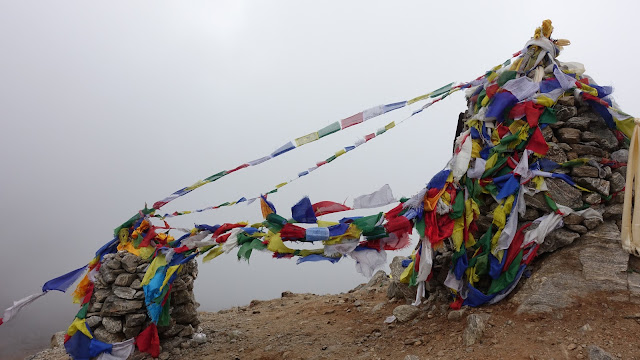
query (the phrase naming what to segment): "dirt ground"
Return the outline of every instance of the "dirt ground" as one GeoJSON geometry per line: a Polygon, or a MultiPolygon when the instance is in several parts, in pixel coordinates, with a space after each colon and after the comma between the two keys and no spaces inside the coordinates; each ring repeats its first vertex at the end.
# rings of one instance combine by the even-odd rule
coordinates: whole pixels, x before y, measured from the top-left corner
{"type": "MultiPolygon", "coordinates": [[[[589,359],[588,347],[594,345],[621,359],[640,359],[640,305],[605,300],[612,294],[596,294],[582,301],[577,305],[552,314],[522,315],[515,314],[516,306],[508,301],[496,305],[466,310],[459,319],[449,319],[447,304],[424,305],[416,318],[408,322],[387,324],[383,321],[392,313],[394,308],[405,302],[386,300],[386,287],[364,289],[337,295],[294,294],[285,292],[281,298],[265,301],[254,300],[249,306],[234,308],[213,313],[201,312],[202,330],[207,336],[207,342],[200,345],[193,343],[188,348],[160,355],[165,359],[360,359],[405,359],[409,354],[423,359],[589,359]],[[462,337],[468,314],[485,313],[490,315],[484,335],[478,343],[464,347],[462,337]]],[[[58,349],[34,358],[68,359],[58,349]]]]}

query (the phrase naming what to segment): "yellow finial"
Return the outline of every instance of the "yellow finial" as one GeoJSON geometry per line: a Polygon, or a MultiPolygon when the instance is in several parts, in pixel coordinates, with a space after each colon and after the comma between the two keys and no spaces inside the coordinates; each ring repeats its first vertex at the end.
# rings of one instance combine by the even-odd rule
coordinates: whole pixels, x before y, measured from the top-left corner
{"type": "Polygon", "coordinates": [[[553,31],[553,28],[551,20],[547,19],[543,21],[542,26],[542,35],[546,37],[546,38],[550,38],[551,35],[553,31]]]}
{"type": "Polygon", "coordinates": [[[536,29],[534,33],[534,37],[535,39],[539,39],[541,34],[541,28],[540,27],[536,28],[536,29]]]}

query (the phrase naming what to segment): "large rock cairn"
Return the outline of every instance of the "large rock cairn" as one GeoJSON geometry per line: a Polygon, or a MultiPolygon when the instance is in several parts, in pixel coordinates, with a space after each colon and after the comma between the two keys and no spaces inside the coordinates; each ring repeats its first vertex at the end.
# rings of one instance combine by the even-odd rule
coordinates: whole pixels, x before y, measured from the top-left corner
{"type": "MultiPolygon", "coordinates": [[[[640,303],[640,259],[631,256],[622,249],[620,232],[626,179],[626,164],[628,156],[628,145],[615,129],[610,129],[602,117],[578,97],[564,95],[552,108],[558,121],[541,130],[549,147],[546,158],[560,164],[580,158],[589,160],[586,164],[557,168],[553,172],[569,175],[578,185],[592,192],[582,191],[557,178],[545,178],[549,196],[558,204],[575,209],[592,208],[599,212],[603,219],[586,219],[576,213],[563,217],[563,226],[548,234],[538,252],[539,257],[532,263],[533,271],[531,278],[522,280],[511,299],[517,303],[519,312],[547,312],[576,303],[578,298],[597,292],[607,292],[611,301],[628,301],[640,303]]],[[[443,284],[451,265],[452,244],[445,240],[445,247],[435,253],[432,280],[427,284],[428,302],[450,300],[447,289],[443,284]]],[[[415,288],[399,282],[399,276],[404,269],[401,264],[408,257],[395,257],[391,265],[392,280],[387,293],[389,298],[403,299],[409,303],[415,299],[415,288]]],[[[518,218],[520,227],[552,211],[541,192],[533,196],[525,195],[526,213],[518,218]]],[[[477,222],[478,228],[474,235],[478,239],[491,225],[496,202],[485,196],[485,204],[480,207],[480,216],[477,222]]],[[[470,111],[461,114],[459,121],[462,125],[474,114],[470,111]]],[[[465,125],[459,127],[458,133],[468,129],[465,125]]],[[[538,224],[534,224],[525,231],[534,230],[538,224]]]]}
{"type": "MultiPolygon", "coordinates": [[[[95,289],[91,298],[88,310],[86,323],[91,329],[98,340],[108,343],[116,343],[136,336],[150,324],[151,320],[147,314],[144,300],[145,296],[141,283],[150,262],[128,252],[121,252],[106,255],[95,280],[95,289]]],[[[199,305],[195,300],[193,292],[194,281],[198,274],[197,263],[194,259],[183,265],[182,270],[174,282],[171,290],[170,309],[171,322],[169,326],[157,327],[163,350],[169,351],[185,342],[189,341],[200,323],[198,318],[197,309],[199,305]]]]}
{"type": "MultiPolygon", "coordinates": [[[[519,214],[516,226],[526,234],[537,229],[544,216],[556,213],[562,216],[559,227],[549,233],[546,227],[532,234],[540,246],[537,250],[537,259],[529,265],[533,271],[533,276],[518,283],[516,294],[511,299],[518,303],[520,312],[546,312],[575,303],[577,298],[601,291],[612,300],[640,302],[640,259],[631,256],[622,249],[620,232],[623,208],[628,156],[628,139],[614,126],[612,117],[606,120],[601,116],[609,111],[603,105],[611,88],[601,87],[572,64],[556,61],[563,44],[568,46],[569,40],[553,40],[551,21],[545,20],[525,47],[517,62],[506,71],[499,66],[487,73],[493,76],[468,91],[468,110],[459,116],[457,134],[475,130],[479,154],[486,150],[484,159],[493,161],[488,174],[476,181],[462,176],[460,182],[479,209],[467,229],[477,241],[485,233],[490,235],[504,228],[504,210],[500,208],[494,192],[496,176],[515,174],[515,167],[527,154],[525,147],[535,153],[534,160],[541,156],[538,166],[544,173],[533,185],[527,181],[518,185],[518,194],[523,195],[527,210],[519,214]],[[494,129],[491,136],[479,134],[478,122],[494,129]],[[562,73],[563,70],[576,75],[579,82],[574,85],[575,79],[562,73]],[[534,110],[536,106],[544,112],[544,119],[534,110]],[[494,223],[494,212],[501,214],[494,223]],[[528,81],[518,81],[522,77],[529,77],[528,81]],[[591,93],[581,90],[591,88],[591,93]],[[498,134],[499,142],[492,136],[498,134]],[[523,133],[527,139],[519,138],[523,133]]],[[[450,270],[453,256],[463,272],[467,267],[461,259],[481,261],[474,249],[463,248],[454,256],[455,249],[449,238],[434,254],[432,276],[426,287],[429,302],[448,297],[444,282],[450,270]]],[[[391,264],[392,280],[387,296],[412,301],[417,293],[398,280],[408,259],[396,258],[391,264]]],[[[476,290],[483,291],[494,281],[486,274],[488,266],[483,262],[479,273],[473,273],[476,290]]],[[[480,157],[472,154],[468,169],[472,168],[480,157]]],[[[461,150],[466,138],[461,137],[454,144],[461,150]]],[[[452,283],[464,292],[463,285],[453,279],[452,283]]]]}

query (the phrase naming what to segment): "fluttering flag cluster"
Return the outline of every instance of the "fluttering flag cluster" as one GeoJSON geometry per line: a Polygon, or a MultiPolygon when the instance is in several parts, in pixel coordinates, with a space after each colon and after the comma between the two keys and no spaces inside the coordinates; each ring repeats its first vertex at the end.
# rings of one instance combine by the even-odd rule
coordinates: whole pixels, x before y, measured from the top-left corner
{"type": "MultiPolygon", "coordinates": [[[[157,326],[170,324],[169,307],[172,285],[185,263],[201,255],[204,263],[235,249],[237,258],[248,260],[254,250],[270,252],[274,258],[296,258],[298,263],[324,261],[335,263],[346,257],[355,259],[357,271],[367,276],[387,262],[387,252],[411,246],[410,235],[416,232],[420,239],[400,280],[418,288],[415,304],[419,304],[425,294],[425,282],[430,279],[434,255],[445,248],[454,252],[445,284],[452,292],[452,308],[497,303],[513,290],[536,255],[547,234],[562,225],[562,218],[575,212],[586,218],[602,218],[599,212],[589,208],[572,209],[555,203],[547,191],[544,178],[557,178],[582,191],[590,191],[577,185],[569,175],[554,170],[589,164],[599,167],[592,159],[576,159],[559,164],[546,157],[549,147],[543,134],[544,128],[557,121],[553,106],[562,95],[571,94],[592,106],[623,139],[630,137],[634,128],[633,118],[618,109],[611,97],[612,88],[595,84],[577,64],[556,61],[562,44],[567,45],[568,41],[551,39],[551,24],[547,19],[521,52],[514,54],[517,60],[504,62],[473,81],[455,86],[451,84],[425,95],[407,101],[374,107],[289,142],[267,156],[215,174],[156,202],[151,209],[146,207],[114,230],[114,238],[98,250],[89,264],[44,284],[42,291],[22,299],[6,310],[0,324],[9,320],[22,308],[51,290],[64,291],[84,274],[72,297],[82,306],[66,333],[65,346],[72,358],[126,359],[135,347],[156,357],[160,354],[157,326]],[[351,206],[330,201],[313,202],[306,196],[291,207],[291,218],[285,218],[268,198],[269,192],[248,200],[244,198],[212,208],[259,200],[263,220],[253,224],[242,222],[213,225],[200,224],[176,238],[168,233],[182,230],[170,227],[165,219],[190,212],[182,212],[160,216],[155,212],[174,199],[238,170],[259,164],[306,144],[388,112],[429,98],[434,99],[412,113],[416,114],[460,89],[465,89],[469,107],[465,127],[456,138],[453,155],[445,167],[428,182],[426,187],[410,198],[396,199],[388,185],[370,194],[356,197],[351,206]],[[107,344],[95,339],[85,320],[95,277],[106,254],[125,251],[151,261],[141,282],[150,325],[134,338],[117,344],[107,344]],[[526,211],[525,194],[542,193],[552,211],[532,222],[537,226],[534,230],[528,229],[531,224],[520,225],[518,215],[526,211]],[[320,220],[323,215],[384,206],[396,204],[391,210],[366,216],[344,217],[338,221],[320,220]],[[492,223],[484,233],[479,233],[477,224],[481,206],[493,201],[492,223]],[[320,245],[310,249],[308,243],[320,245]]],[[[298,175],[304,176],[396,125],[392,123],[375,133],[368,135],[353,147],[342,150],[298,175]]]]}

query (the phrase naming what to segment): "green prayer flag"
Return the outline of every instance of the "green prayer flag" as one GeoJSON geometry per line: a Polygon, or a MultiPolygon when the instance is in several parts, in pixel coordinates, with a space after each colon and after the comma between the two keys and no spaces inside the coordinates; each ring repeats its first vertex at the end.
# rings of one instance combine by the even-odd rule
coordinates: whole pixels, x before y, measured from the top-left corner
{"type": "Polygon", "coordinates": [[[508,70],[507,71],[503,71],[498,77],[497,83],[499,87],[503,87],[504,84],[509,81],[516,78],[517,72],[518,71],[508,70]]]}
{"type": "Polygon", "coordinates": [[[554,212],[557,212],[559,210],[554,200],[546,193],[544,193],[544,197],[547,204],[554,212]]]}
{"type": "Polygon", "coordinates": [[[267,227],[274,233],[279,232],[282,228],[287,222],[285,218],[275,213],[270,213],[272,214],[268,214],[263,224],[267,227]]]}
{"type": "Polygon", "coordinates": [[[162,308],[162,309],[158,322],[157,326],[169,326],[170,324],[170,309],[171,295],[170,293],[165,304],[162,308]]]}
{"type": "Polygon", "coordinates": [[[375,226],[372,230],[368,231],[363,231],[363,235],[365,236],[367,240],[374,240],[386,237],[390,235],[386,232],[386,229],[381,225],[377,225],[379,226],[375,226]]]}
{"type": "Polygon", "coordinates": [[[238,245],[242,245],[248,242],[251,242],[254,238],[250,236],[247,233],[243,232],[239,232],[237,236],[238,241],[238,245]]]}
{"type": "Polygon", "coordinates": [[[520,268],[521,262],[523,256],[523,252],[521,249],[520,251],[507,270],[501,274],[499,278],[493,280],[488,291],[488,295],[500,292],[512,284],[520,268]]]}
{"type": "Polygon", "coordinates": [[[368,232],[373,231],[376,225],[380,220],[384,214],[381,212],[375,215],[366,216],[356,219],[354,219],[353,224],[363,232],[368,232]]]}
{"type": "Polygon", "coordinates": [[[318,133],[319,138],[329,135],[340,130],[341,129],[340,124],[341,123],[337,122],[337,121],[319,130],[318,133]]]}
{"type": "Polygon", "coordinates": [[[88,310],[89,303],[87,303],[83,305],[76,315],[76,318],[81,319],[85,319],[87,314],[88,310]]]}
{"type": "Polygon", "coordinates": [[[453,82],[451,83],[446,85],[432,92],[430,96],[432,98],[439,96],[450,90],[453,84],[454,84],[453,82]]]}
{"type": "Polygon", "coordinates": [[[133,244],[134,248],[138,249],[141,243],[144,238],[145,237],[141,234],[137,234],[139,235],[134,239],[133,240],[133,244]]]}
{"type": "Polygon", "coordinates": [[[421,238],[425,236],[425,225],[424,216],[421,216],[417,222],[416,221],[415,227],[419,234],[421,238]]]}
{"type": "Polygon", "coordinates": [[[217,180],[222,177],[226,175],[226,171],[221,171],[204,179],[204,181],[212,182],[217,180]]]}
{"type": "Polygon", "coordinates": [[[237,254],[238,260],[243,259],[249,261],[249,259],[253,250],[263,250],[267,248],[267,245],[263,244],[259,239],[254,239],[250,242],[245,242],[239,249],[237,254]]]}
{"type": "Polygon", "coordinates": [[[456,219],[460,218],[463,214],[465,206],[464,201],[464,192],[462,191],[458,191],[455,198],[454,202],[452,205],[452,211],[450,214],[450,218],[452,219],[456,219]]]}
{"type": "MultiPolygon", "coordinates": [[[[496,172],[498,170],[507,162],[508,158],[506,157],[500,157],[492,168],[485,170],[485,171],[481,177],[481,178],[485,178],[490,176],[496,172]]],[[[489,188],[485,185],[485,189],[489,188]]]]}
{"type": "Polygon", "coordinates": [[[411,275],[409,281],[409,285],[412,286],[417,286],[417,273],[412,267],[411,275]]]}
{"type": "Polygon", "coordinates": [[[475,271],[476,275],[481,276],[487,274],[489,269],[488,262],[489,264],[488,257],[489,253],[487,252],[479,255],[474,259],[476,259],[475,266],[475,271]]]}
{"type": "Polygon", "coordinates": [[[475,247],[481,247],[483,253],[488,252],[490,251],[491,245],[491,240],[493,235],[492,232],[493,225],[490,225],[488,229],[487,230],[477,242],[475,247]]]}
{"type": "Polygon", "coordinates": [[[556,118],[555,110],[551,108],[545,108],[539,119],[539,124],[555,124],[557,121],[557,116],[556,118]]]}

